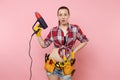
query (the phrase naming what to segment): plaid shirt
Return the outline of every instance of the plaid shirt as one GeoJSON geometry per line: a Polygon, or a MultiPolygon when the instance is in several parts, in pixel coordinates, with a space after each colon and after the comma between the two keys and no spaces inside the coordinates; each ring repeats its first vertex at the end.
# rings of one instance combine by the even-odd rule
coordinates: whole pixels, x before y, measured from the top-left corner
{"type": "Polygon", "coordinates": [[[55,47],[60,49],[59,50],[58,52],[61,57],[63,57],[62,49],[66,50],[65,51],[65,56],[68,58],[70,54],[73,50],[73,45],[75,44],[76,40],[78,40],[82,43],[83,42],[87,42],[88,41],[87,37],[83,34],[82,30],[76,25],[69,24],[69,26],[67,30],[68,31],[66,35],[64,35],[63,31],[57,26],[58,27],[54,27],[52,28],[47,36],[44,41],[45,47],[47,47],[53,42],[55,47]],[[64,45],[64,36],[66,36],[66,42],[64,45]]]}

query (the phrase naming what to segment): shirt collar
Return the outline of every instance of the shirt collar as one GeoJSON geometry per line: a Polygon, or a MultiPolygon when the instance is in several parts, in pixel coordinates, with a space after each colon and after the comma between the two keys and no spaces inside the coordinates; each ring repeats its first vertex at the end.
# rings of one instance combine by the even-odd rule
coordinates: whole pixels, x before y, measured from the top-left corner
{"type": "MultiPolygon", "coordinates": [[[[69,31],[71,28],[71,24],[68,23],[68,27],[67,30],[69,31]]],[[[58,28],[59,30],[59,26],[58,24],[58,28]]]]}

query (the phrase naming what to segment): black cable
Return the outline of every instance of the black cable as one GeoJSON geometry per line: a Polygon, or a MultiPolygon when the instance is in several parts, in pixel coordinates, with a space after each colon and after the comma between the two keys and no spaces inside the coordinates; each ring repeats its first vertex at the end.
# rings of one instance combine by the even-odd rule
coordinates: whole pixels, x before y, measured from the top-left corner
{"type": "MultiPolygon", "coordinates": [[[[38,33],[40,29],[39,28],[36,32],[34,29],[35,24],[36,26],[37,20],[32,27],[32,28],[34,32],[31,36],[29,43],[29,49],[28,53],[31,60],[30,67],[30,75],[29,80],[33,79],[32,78],[32,65],[33,61],[32,57],[30,53],[31,49],[31,43],[33,35],[38,33]]],[[[37,26],[40,27],[40,26],[41,25],[37,26]]]]}
{"type": "Polygon", "coordinates": [[[33,79],[32,78],[32,65],[33,61],[32,57],[30,53],[31,49],[31,44],[32,38],[35,33],[35,31],[31,36],[29,43],[29,56],[31,60],[30,67],[30,75],[29,80],[33,79]]]}

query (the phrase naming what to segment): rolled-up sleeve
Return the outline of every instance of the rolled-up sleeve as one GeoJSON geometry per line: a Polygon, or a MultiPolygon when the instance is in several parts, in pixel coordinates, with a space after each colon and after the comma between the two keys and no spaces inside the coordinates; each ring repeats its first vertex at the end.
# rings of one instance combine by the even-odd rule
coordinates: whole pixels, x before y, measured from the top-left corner
{"type": "Polygon", "coordinates": [[[77,31],[78,29],[77,34],[77,38],[81,43],[86,42],[88,42],[88,39],[85,34],[84,35],[82,31],[79,27],[78,25],[77,27],[77,31]]]}
{"type": "Polygon", "coordinates": [[[44,47],[48,47],[52,42],[53,41],[51,33],[52,35],[52,32],[50,31],[46,38],[44,40],[44,47]]]}

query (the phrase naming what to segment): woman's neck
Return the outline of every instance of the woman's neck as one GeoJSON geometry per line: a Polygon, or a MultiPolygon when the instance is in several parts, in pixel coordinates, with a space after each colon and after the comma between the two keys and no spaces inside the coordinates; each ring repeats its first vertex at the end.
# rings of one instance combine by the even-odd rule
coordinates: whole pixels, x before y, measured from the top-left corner
{"type": "Polygon", "coordinates": [[[69,25],[68,22],[67,24],[63,24],[59,26],[59,27],[63,29],[67,29],[69,25]]]}

